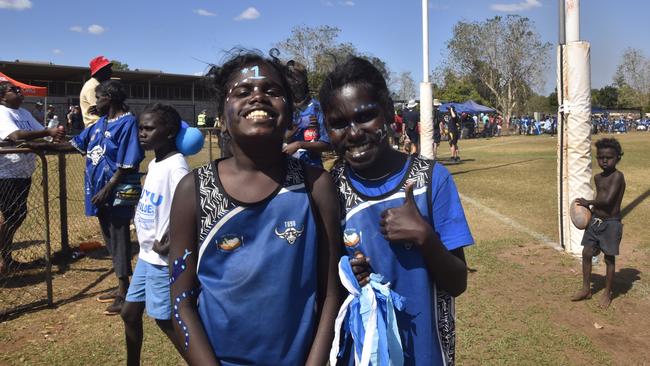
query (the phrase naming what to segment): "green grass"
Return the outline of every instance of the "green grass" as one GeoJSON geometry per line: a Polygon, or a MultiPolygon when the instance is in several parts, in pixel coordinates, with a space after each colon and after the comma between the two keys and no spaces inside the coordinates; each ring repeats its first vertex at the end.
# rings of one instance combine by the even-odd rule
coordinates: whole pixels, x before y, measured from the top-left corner
{"type": "MultiPolygon", "coordinates": [[[[459,365],[642,365],[650,358],[650,322],[646,314],[650,304],[650,284],[644,274],[650,270],[650,240],[645,233],[650,216],[650,197],[634,208],[624,219],[625,226],[622,253],[617,262],[618,270],[638,271],[638,278],[618,278],[615,290],[619,292],[610,310],[604,311],[597,307],[598,292],[593,300],[573,304],[568,299],[580,284],[580,268],[577,260],[537,242],[527,234],[505,225],[465,201],[465,211],[477,244],[466,250],[468,265],[477,271],[469,274],[468,290],[457,301],[457,360],[459,365]],[[605,326],[599,330],[593,328],[596,322],[605,326]]],[[[123,330],[119,317],[108,318],[100,314],[104,305],[94,302],[94,295],[116,284],[114,277],[107,273],[111,263],[104,259],[87,258],[75,263],[67,272],[56,274],[55,293],[58,299],[80,294],[79,298],[57,308],[25,314],[15,319],[0,323],[0,364],[23,365],[121,364],[125,362],[123,330]],[[103,274],[97,284],[91,283],[103,274]]],[[[460,141],[462,164],[448,166],[461,193],[531,229],[557,240],[555,138],[514,136],[487,140],[460,141]]],[[[650,134],[634,133],[618,136],[626,153],[619,167],[626,175],[627,189],[623,203],[624,208],[650,189],[650,134]]],[[[145,322],[145,340],[143,348],[143,365],[175,365],[182,362],[154,322],[147,318],[145,322]]],[[[191,159],[191,165],[196,166],[208,160],[204,151],[200,156],[191,159]]],[[[604,265],[594,267],[596,276],[603,276],[604,265]]],[[[448,153],[441,148],[443,162],[448,153]]]]}

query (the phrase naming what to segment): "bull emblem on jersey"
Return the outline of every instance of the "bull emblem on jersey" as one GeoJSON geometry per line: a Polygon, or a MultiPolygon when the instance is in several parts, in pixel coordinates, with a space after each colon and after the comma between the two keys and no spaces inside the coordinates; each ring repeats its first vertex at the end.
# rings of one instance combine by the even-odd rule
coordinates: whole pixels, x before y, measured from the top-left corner
{"type": "Polygon", "coordinates": [[[302,234],[304,230],[304,226],[299,229],[295,227],[291,226],[292,227],[287,227],[284,231],[280,232],[276,227],[275,230],[275,234],[280,238],[287,240],[287,242],[291,245],[295,243],[295,242],[298,238],[302,234]]]}
{"type": "Polygon", "coordinates": [[[88,158],[90,158],[92,165],[96,166],[104,155],[106,150],[106,146],[101,146],[97,145],[91,149],[87,154],[88,158]]]}

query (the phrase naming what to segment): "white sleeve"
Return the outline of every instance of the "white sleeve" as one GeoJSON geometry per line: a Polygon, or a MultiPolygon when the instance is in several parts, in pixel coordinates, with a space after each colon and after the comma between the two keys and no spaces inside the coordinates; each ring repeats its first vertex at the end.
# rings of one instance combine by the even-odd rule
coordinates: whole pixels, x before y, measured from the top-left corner
{"type": "Polygon", "coordinates": [[[4,140],[11,134],[19,129],[17,125],[16,125],[6,109],[7,108],[0,108],[0,139],[4,140]]]}
{"type": "MultiPolygon", "coordinates": [[[[184,160],[183,164],[176,167],[170,172],[169,179],[169,193],[170,191],[169,200],[173,197],[177,186],[180,181],[189,171],[186,163],[184,160]]],[[[160,241],[167,230],[169,224],[170,212],[166,212],[166,213],[159,224],[161,224],[157,230],[156,240],[160,241]]],[[[171,202],[169,206],[169,211],[171,211],[171,202]]]]}

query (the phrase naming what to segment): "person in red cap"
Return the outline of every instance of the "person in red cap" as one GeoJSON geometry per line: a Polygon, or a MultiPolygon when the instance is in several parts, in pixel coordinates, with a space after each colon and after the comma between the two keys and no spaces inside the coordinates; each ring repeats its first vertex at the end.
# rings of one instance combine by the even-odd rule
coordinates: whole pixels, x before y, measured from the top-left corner
{"type": "Polygon", "coordinates": [[[103,81],[109,80],[112,75],[112,64],[108,59],[103,56],[97,56],[90,61],[91,78],[87,81],[85,83],[80,93],[80,103],[84,124],[87,127],[95,123],[100,117],[96,112],[96,102],[95,89],[103,81]]]}

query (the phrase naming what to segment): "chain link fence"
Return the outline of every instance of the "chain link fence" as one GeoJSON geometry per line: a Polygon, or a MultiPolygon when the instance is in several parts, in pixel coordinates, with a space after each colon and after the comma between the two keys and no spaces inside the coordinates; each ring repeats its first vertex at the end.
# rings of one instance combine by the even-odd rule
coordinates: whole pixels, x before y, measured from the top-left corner
{"type": "Polygon", "coordinates": [[[34,159],[36,168],[31,178],[0,178],[0,250],[2,257],[0,272],[0,316],[23,309],[53,304],[52,293],[52,284],[50,234],[50,210],[48,158],[41,154],[33,154],[30,149],[2,148],[0,152],[3,163],[12,164],[2,166],[9,172],[13,169],[20,169],[21,165],[15,161],[22,159],[34,159]]]}

